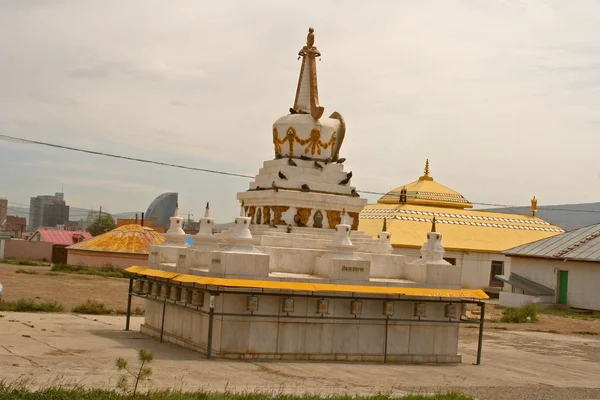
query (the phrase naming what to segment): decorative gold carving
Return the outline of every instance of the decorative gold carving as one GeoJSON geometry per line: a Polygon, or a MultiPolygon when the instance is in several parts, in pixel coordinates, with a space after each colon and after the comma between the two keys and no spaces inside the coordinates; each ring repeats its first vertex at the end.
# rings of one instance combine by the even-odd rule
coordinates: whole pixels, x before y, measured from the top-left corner
{"type": "Polygon", "coordinates": [[[256,211],[256,224],[260,225],[262,221],[262,208],[260,207],[258,207],[256,211]]]}
{"type": "Polygon", "coordinates": [[[318,228],[322,228],[323,215],[321,211],[319,210],[317,210],[314,215],[313,218],[313,227],[318,228]]]}
{"type": "Polygon", "coordinates": [[[334,229],[341,221],[341,215],[340,211],[332,210],[326,210],[326,212],[329,228],[334,229]]]}
{"type": "Polygon", "coordinates": [[[263,209],[263,223],[266,225],[270,223],[271,215],[270,209],[272,209],[268,206],[264,206],[263,209]]]}
{"type": "Polygon", "coordinates": [[[286,211],[290,208],[286,206],[272,206],[273,214],[274,212],[273,220],[272,222],[276,225],[288,225],[285,221],[281,219],[283,211],[284,212],[286,211]]]}
{"type": "Polygon", "coordinates": [[[315,128],[310,133],[309,138],[305,139],[301,139],[297,135],[296,129],[291,125],[287,130],[284,138],[279,139],[277,130],[274,126],[273,133],[273,141],[276,153],[281,153],[283,144],[288,143],[289,149],[289,155],[293,157],[294,155],[294,144],[297,143],[302,146],[307,146],[303,149],[305,153],[316,154],[321,155],[323,149],[331,148],[331,153],[330,157],[333,159],[335,144],[337,140],[337,135],[336,131],[333,132],[329,140],[326,142],[321,141],[321,132],[315,128]]]}
{"type": "Polygon", "coordinates": [[[294,223],[295,221],[298,226],[308,226],[308,221],[312,212],[312,209],[308,208],[297,208],[297,211],[295,216],[294,217],[294,223]]]}
{"type": "Polygon", "coordinates": [[[334,111],[329,118],[336,119],[340,121],[340,125],[338,133],[337,132],[335,143],[332,148],[331,158],[335,161],[339,158],[339,152],[341,148],[345,135],[345,130],[346,126],[343,118],[340,113],[334,111]]]}
{"type": "Polygon", "coordinates": [[[531,199],[531,208],[532,216],[535,216],[535,214],[537,210],[537,200],[535,196],[531,199]]]}
{"type": "Polygon", "coordinates": [[[351,227],[351,230],[358,230],[359,220],[359,213],[353,212],[347,212],[348,216],[350,216],[353,220],[351,227]]]}
{"type": "Polygon", "coordinates": [[[254,224],[254,216],[256,211],[256,207],[254,206],[249,206],[251,207],[246,206],[245,209],[246,216],[250,218],[251,220],[251,224],[254,224]]]}

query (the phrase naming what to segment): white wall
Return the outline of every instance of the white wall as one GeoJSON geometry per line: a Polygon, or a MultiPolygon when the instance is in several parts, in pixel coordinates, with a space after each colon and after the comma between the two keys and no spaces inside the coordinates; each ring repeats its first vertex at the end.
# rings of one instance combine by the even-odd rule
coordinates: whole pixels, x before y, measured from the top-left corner
{"type": "MultiPolygon", "coordinates": [[[[489,288],[491,273],[491,267],[492,261],[504,261],[504,274],[509,274],[511,270],[511,259],[502,254],[496,253],[469,252],[467,251],[446,251],[444,258],[456,258],[456,266],[462,266],[462,270],[461,287],[469,289],[485,289],[489,288]]],[[[420,249],[406,248],[394,248],[394,254],[401,254],[407,256],[407,262],[412,262],[420,257],[420,249]]]]}
{"type": "Polygon", "coordinates": [[[530,303],[550,303],[554,302],[555,298],[554,296],[532,296],[518,293],[514,293],[506,291],[499,292],[499,302],[500,306],[505,307],[522,307],[530,303]]]}
{"type": "Polygon", "coordinates": [[[512,272],[556,291],[556,298],[558,298],[558,271],[562,270],[569,271],[568,281],[567,304],[572,307],[595,310],[600,310],[600,292],[597,287],[600,277],[600,262],[583,262],[556,260],[539,258],[517,257],[511,257],[512,272]]]}

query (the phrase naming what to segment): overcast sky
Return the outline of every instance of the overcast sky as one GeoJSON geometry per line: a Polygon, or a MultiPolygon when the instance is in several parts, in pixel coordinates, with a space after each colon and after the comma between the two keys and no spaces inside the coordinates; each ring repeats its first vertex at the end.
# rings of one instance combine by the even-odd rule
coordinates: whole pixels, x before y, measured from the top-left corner
{"type": "MultiPolygon", "coordinates": [[[[137,157],[253,175],[273,153],[271,124],[292,106],[300,64],[296,54],[305,42],[307,28],[313,25],[322,60],[317,63],[320,101],[328,114],[338,110],[348,123],[342,154],[354,174],[353,183],[359,190],[386,191],[419,178],[426,158],[430,159],[432,177],[476,203],[526,204],[534,194],[541,205],[600,201],[600,1],[446,1],[209,1],[92,0],[80,1],[0,1],[0,133],[137,157]]],[[[181,211],[199,217],[206,201],[211,201],[217,222],[231,221],[238,211],[235,192],[248,189],[248,180],[142,164],[65,151],[0,141],[0,197],[28,205],[30,196],[63,190],[68,204],[79,207],[102,207],[113,212],[143,210],[162,191],[179,191],[181,211]]]]}

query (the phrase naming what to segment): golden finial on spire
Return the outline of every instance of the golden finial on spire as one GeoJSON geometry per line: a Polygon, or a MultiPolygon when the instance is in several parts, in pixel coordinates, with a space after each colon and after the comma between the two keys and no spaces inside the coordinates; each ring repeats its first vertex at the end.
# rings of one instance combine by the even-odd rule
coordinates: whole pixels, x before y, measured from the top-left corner
{"type": "Polygon", "coordinates": [[[424,170],[424,175],[419,178],[419,180],[428,180],[432,181],[434,179],[428,174],[430,174],[429,161],[427,158],[424,170]]]}
{"type": "Polygon", "coordinates": [[[384,216],[383,229],[382,227],[382,232],[387,232],[387,220],[384,216]]]}
{"type": "Polygon", "coordinates": [[[436,217],[434,216],[432,220],[432,223],[431,232],[436,232],[436,217]]]}
{"type": "Polygon", "coordinates": [[[314,29],[311,27],[307,36],[306,45],[299,51],[298,55],[302,60],[299,79],[293,109],[295,113],[310,113],[313,118],[318,120],[323,115],[324,107],[319,106],[316,66],[316,58],[322,56],[314,44],[314,29]]]}
{"type": "Polygon", "coordinates": [[[309,32],[307,36],[307,46],[312,47],[314,46],[314,28],[310,27],[309,28],[309,32]]]}
{"type": "Polygon", "coordinates": [[[535,214],[537,210],[537,200],[535,196],[531,199],[531,208],[532,216],[535,216],[535,214]]]}

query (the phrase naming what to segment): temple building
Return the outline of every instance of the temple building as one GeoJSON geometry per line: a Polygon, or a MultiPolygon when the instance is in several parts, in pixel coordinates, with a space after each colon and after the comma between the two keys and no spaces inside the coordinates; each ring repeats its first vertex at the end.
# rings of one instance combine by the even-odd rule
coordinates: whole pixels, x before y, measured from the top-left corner
{"type": "Polygon", "coordinates": [[[177,208],[161,245],[151,246],[148,267],[136,265],[126,269],[133,275],[129,295],[145,298],[145,317],[141,332],[200,352],[208,358],[289,360],[457,363],[463,359],[458,350],[459,324],[474,322],[461,320],[461,312],[467,303],[480,306],[483,319],[485,292],[461,289],[461,267],[445,261],[442,234],[436,230],[435,217],[420,235],[421,258],[410,262],[404,255],[394,254],[386,219],[380,219],[376,238],[358,230],[360,213],[367,202],[351,184],[352,172],[345,172],[341,151],[347,127],[340,113],[334,112],[325,118],[324,108],[319,102],[315,59],[321,55],[315,45],[312,27],[299,55],[302,60],[295,99],[289,113],[275,121],[273,128],[274,159],[265,161],[247,191],[237,193],[241,209],[232,227],[217,234],[213,233],[214,224],[208,202],[197,235],[184,234],[177,208]]]}
{"type": "Polygon", "coordinates": [[[392,190],[380,198],[376,204],[370,204],[364,207],[360,215],[359,229],[374,237],[380,229],[382,219],[387,219],[387,228],[391,235],[391,242],[395,254],[403,254],[411,261],[419,258],[422,238],[428,231],[433,217],[437,219],[438,231],[445,235],[444,246],[446,250],[445,259],[453,265],[460,265],[462,269],[461,285],[466,288],[500,291],[504,282],[497,279],[496,275],[510,274],[510,258],[501,252],[508,249],[563,233],[562,229],[534,216],[538,200],[532,199],[532,215],[508,214],[472,209],[473,205],[461,194],[435,181],[431,175],[429,161],[427,159],[424,172],[417,180],[392,190]]]}

